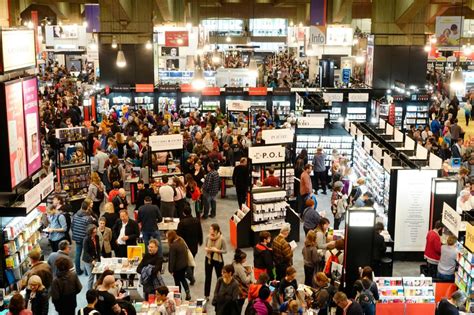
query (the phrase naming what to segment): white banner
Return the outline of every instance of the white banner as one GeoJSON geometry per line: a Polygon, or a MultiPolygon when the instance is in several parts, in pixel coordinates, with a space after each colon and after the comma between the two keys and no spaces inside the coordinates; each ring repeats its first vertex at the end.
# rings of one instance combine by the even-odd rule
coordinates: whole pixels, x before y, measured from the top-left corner
{"type": "Polygon", "coordinates": [[[461,224],[462,218],[461,220],[461,215],[459,214],[451,207],[445,202],[443,204],[442,218],[442,222],[445,227],[455,236],[458,237],[459,232],[459,228],[461,224]]]}
{"type": "Polygon", "coordinates": [[[324,45],[326,42],[326,38],[324,30],[324,27],[312,26],[310,26],[309,31],[309,35],[308,44],[313,45],[324,45]]]}
{"type": "Polygon", "coordinates": [[[7,72],[36,66],[36,52],[34,31],[29,29],[13,30],[6,29],[1,31],[2,41],[2,55],[3,63],[2,72],[7,72]]]}
{"type": "Polygon", "coordinates": [[[436,45],[440,50],[452,50],[459,49],[461,39],[463,30],[463,16],[436,16],[436,36],[437,40],[436,45]]]}
{"type": "Polygon", "coordinates": [[[368,102],[369,100],[369,94],[367,93],[349,93],[349,102],[368,102]]]}
{"type": "Polygon", "coordinates": [[[437,170],[399,170],[398,173],[396,192],[397,192],[396,201],[394,247],[394,251],[411,252],[424,252],[426,241],[426,235],[429,230],[431,193],[432,179],[437,177],[437,170]]]}
{"type": "Polygon", "coordinates": [[[327,27],[326,34],[326,45],[348,46],[352,46],[353,42],[353,30],[351,27],[347,27],[338,25],[330,25],[327,27]]]}
{"type": "Polygon", "coordinates": [[[284,129],[274,129],[262,130],[262,138],[265,142],[266,145],[271,144],[278,144],[293,143],[294,139],[294,133],[292,129],[286,128],[284,129]]]}
{"type": "Polygon", "coordinates": [[[173,135],[168,135],[150,136],[149,139],[149,144],[152,150],[154,151],[158,151],[179,150],[183,149],[183,135],[179,134],[171,134],[173,135]]]}
{"type": "Polygon", "coordinates": [[[252,161],[253,164],[273,163],[276,162],[285,162],[285,147],[276,145],[274,146],[253,146],[249,147],[249,157],[252,161]]]}
{"type": "Polygon", "coordinates": [[[228,106],[228,111],[241,111],[243,112],[248,111],[251,105],[251,103],[250,101],[238,100],[233,100],[229,102],[227,106],[228,106]]]}
{"type": "Polygon", "coordinates": [[[24,205],[26,208],[27,213],[31,212],[36,207],[40,204],[42,200],[46,198],[54,189],[54,178],[53,173],[51,173],[42,180],[35,186],[27,192],[24,196],[25,202],[24,200],[24,205]]]}
{"type": "Polygon", "coordinates": [[[325,102],[330,102],[328,103],[335,102],[343,102],[343,93],[323,93],[323,98],[325,102]]]}
{"type": "Polygon", "coordinates": [[[325,120],[324,117],[299,117],[297,121],[298,128],[317,129],[323,129],[325,124],[325,120]]]}

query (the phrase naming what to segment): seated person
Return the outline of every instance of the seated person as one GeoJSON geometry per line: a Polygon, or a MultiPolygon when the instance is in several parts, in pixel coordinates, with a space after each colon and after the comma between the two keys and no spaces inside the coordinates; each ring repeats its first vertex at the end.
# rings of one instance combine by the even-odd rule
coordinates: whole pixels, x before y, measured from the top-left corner
{"type": "Polygon", "coordinates": [[[280,185],[280,180],[279,178],[274,176],[274,174],[275,170],[273,168],[269,168],[268,171],[269,176],[264,179],[263,182],[263,186],[268,186],[279,187],[280,185]]]}
{"type": "Polygon", "coordinates": [[[165,286],[160,286],[156,291],[156,302],[158,306],[158,314],[165,315],[174,315],[176,312],[176,304],[174,298],[174,294],[169,292],[169,289],[165,286]]]}

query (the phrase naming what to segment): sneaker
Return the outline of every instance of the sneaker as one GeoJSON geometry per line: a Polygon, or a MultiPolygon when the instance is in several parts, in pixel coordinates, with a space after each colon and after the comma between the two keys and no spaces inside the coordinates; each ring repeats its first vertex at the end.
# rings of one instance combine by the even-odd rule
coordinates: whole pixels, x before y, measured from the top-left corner
{"type": "Polygon", "coordinates": [[[191,300],[191,296],[189,291],[185,293],[187,294],[186,295],[185,299],[186,301],[190,301],[191,300]]]}
{"type": "Polygon", "coordinates": [[[322,194],[327,195],[327,191],[323,191],[322,194]]]}

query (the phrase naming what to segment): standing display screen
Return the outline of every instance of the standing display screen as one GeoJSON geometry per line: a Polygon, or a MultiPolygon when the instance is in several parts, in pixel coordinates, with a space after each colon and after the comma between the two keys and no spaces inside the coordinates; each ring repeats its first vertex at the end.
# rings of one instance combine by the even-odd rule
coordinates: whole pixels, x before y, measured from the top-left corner
{"type": "Polygon", "coordinates": [[[28,176],[30,176],[39,169],[41,168],[41,160],[40,143],[39,128],[38,99],[37,82],[36,77],[22,81],[23,93],[23,102],[25,122],[26,139],[27,165],[28,176]]]}
{"type": "Polygon", "coordinates": [[[25,126],[23,113],[22,86],[22,82],[13,82],[15,83],[6,84],[5,88],[6,110],[8,135],[9,155],[11,182],[11,187],[13,188],[27,178],[27,165],[25,145],[25,126]]]}

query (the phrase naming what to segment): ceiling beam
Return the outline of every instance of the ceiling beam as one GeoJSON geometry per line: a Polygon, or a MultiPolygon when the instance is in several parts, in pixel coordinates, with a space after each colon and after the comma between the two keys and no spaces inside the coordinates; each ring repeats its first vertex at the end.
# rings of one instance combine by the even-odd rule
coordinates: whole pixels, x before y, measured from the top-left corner
{"type": "Polygon", "coordinates": [[[352,12],[353,0],[343,0],[339,3],[339,7],[332,11],[335,12],[335,13],[333,17],[333,22],[338,23],[342,23],[349,12],[352,12]]]}
{"type": "Polygon", "coordinates": [[[428,25],[431,25],[435,23],[436,22],[436,18],[437,16],[441,16],[448,10],[450,6],[449,5],[433,4],[430,7],[429,16],[427,22],[428,25]]]}
{"type": "Polygon", "coordinates": [[[112,16],[114,20],[122,22],[126,22],[130,23],[131,21],[131,16],[130,14],[122,4],[120,0],[99,0],[99,4],[102,6],[106,7],[112,16]]]}
{"type": "Polygon", "coordinates": [[[169,22],[173,21],[173,5],[172,1],[168,0],[155,0],[160,12],[162,17],[165,22],[169,22]]]}
{"type": "MultiPolygon", "coordinates": [[[[404,24],[411,23],[414,19],[417,14],[424,8],[430,4],[430,0],[402,0],[400,5],[404,5],[404,10],[403,7],[400,13],[399,11],[395,18],[395,22],[398,24],[404,24]]],[[[398,1],[397,3],[397,7],[399,5],[398,1]]]]}

